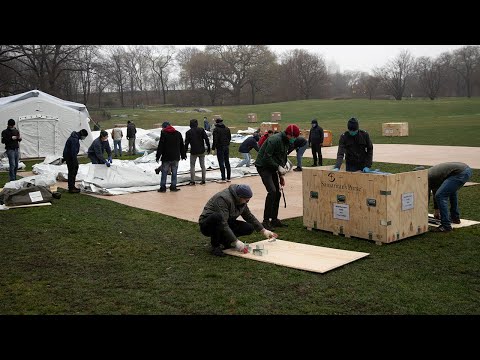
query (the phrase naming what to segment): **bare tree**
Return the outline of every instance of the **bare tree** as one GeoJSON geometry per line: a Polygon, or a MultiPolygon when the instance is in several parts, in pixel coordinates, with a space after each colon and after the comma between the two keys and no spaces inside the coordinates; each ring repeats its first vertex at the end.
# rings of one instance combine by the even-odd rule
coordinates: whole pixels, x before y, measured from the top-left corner
{"type": "Polygon", "coordinates": [[[388,94],[393,96],[397,100],[402,100],[406,84],[413,70],[414,64],[414,59],[408,50],[402,50],[396,58],[390,61],[383,67],[374,71],[375,75],[381,79],[381,83],[385,88],[388,94]]]}
{"type": "Polygon", "coordinates": [[[108,75],[114,84],[119,95],[121,107],[125,107],[124,96],[124,91],[126,84],[126,76],[124,63],[125,63],[126,52],[124,48],[120,46],[112,46],[107,49],[107,56],[108,62],[106,65],[108,70],[108,75]]]}
{"type": "Polygon", "coordinates": [[[372,100],[381,81],[381,79],[375,76],[374,76],[366,74],[360,79],[361,88],[362,86],[364,93],[368,96],[369,100],[372,100]]]}
{"type": "Polygon", "coordinates": [[[222,67],[221,60],[213,54],[204,52],[201,52],[192,56],[188,65],[189,70],[192,77],[192,82],[198,84],[198,89],[204,90],[209,96],[211,105],[214,106],[218,96],[221,91],[223,83],[221,79],[222,75],[222,67]]]}
{"type": "Polygon", "coordinates": [[[251,86],[251,97],[252,105],[256,104],[255,103],[255,96],[257,92],[261,92],[271,87],[274,81],[274,75],[277,69],[276,59],[276,55],[267,48],[265,48],[260,54],[257,59],[256,64],[249,70],[247,83],[251,86]]]}
{"type": "Polygon", "coordinates": [[[66,71],[79,71],[78,57],[77,55],[80,50],[89,46],[87,45],[17,45],[13,51],[18,56],[17,60],[32,74],[36,81],[36,87],[41,90],[46,91],[54,95],[58,95],[58,80],[62,73],[66,71]]]}
{"type": "Polygon", "coordinates": [[[163,98],[163,103],[166,104],[166,96],[168,89],[168,78],[170,69],[173,65],[175,52],[176,51],[175,47],[171,46],[162,46],[162,47],[154,49],[150,62],[150,65],[152,70],[156,76],[156,80],[155,83],[160,83],[159,85],[161,89],[163,98]]]}
{"type": "Polygon", "coordinates": [[[429,57],[421,57],[416,60],[415,66],[415,70],[416,78],[420,87],[431,100],[434,100],[437,96],[439,92],[445,72],[441,63],[438,61],[433,60],[429,57]]]}
{"type": "Polygon", "coordinates": [[[295,49],[285,53],[282,60],[282,63],[286,68],[292,82],[296,87],[303,99],[310,99],[316,86],[321,84],[321,82],[326,81],[328,78],[325,62],[322,56],[316,54],[312,54],[303,49],[295,49]]]}
{"type": "Polygon", "coordinates": [[[475,73],[478,69],[480,64],[480,46],[466,46],[459,49],[453,51],[453,53],[444,57],[447,65],[451,68],[461,77],[465,84],[466,94],[469,99],[471,97],[472,83],[472,79],[475,73]]]}
{"type": "Polygon", "coordinates": [[[267,46],[263,45],[209,45],[205,47],[205,52],[215,55],[221,59],[222,63],[221,81],[222,81],[230,85],[225,89],[233,96],[236,104],[240,104],[240,97],[242,88],[248,83],[250,70],[258,64],[259,60],[263,56],[266,51],[269,51],[267,46]]]}
{"type": "Polygon", "coordinates": [[[184,88],[187,89],[194,90],[196,87],[196,79],[193,73],[192,67],[196,63],[192,59],[199,54],[204,53],[197,48],[193,47],[186,47],[186,48],[179,50],[175,58],[176,62],[180,67],[180,83],[182,83],[184,88]]]}

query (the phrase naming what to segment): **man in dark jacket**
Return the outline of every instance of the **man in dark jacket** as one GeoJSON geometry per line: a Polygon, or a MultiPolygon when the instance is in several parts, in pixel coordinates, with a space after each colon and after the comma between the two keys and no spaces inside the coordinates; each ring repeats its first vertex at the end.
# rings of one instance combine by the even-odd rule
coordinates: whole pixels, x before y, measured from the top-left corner
{"type": "Polygon", "coordinates": [[[108,133],[104,130],[100,130],[100,136],[94,140],[87,151],[87,155],[93,164],[104,164],[108,167],[110,167],[112,160],[112,152],[108,140],[108,133]],[[106,150],[108,158],[109,159],[105,159],[103,155],[106,150]]]}
{"type": "Polygon", "coordinates": [[[169,169],[171,169],[171,176],[170,191],[175,192],[180,190],[177,186],[177,172],[180,159],[185,160],[186,158],[186,153],[183,138],[180,132],[175,129],[169,122],[164,122],[162,125],[162,129],[156,155],[156,160],[158,163],[161,158],[161,176],[159,192],[166,192],[166,182],[169,169]]]}
{"type": "Polygon", "coordinates": [[[202,173],[202,179],[201,184],[204,185],[206,180],[205,153],[205,144],[207,147],[207,154],[210,154],[210,142],[208,137],[205,131],[202,127],[198,127],[198,123],[197,119],[191,119],[190,122],[190,129],[186,132],[185,139],[185,151],[187,153],[189,145],[191,146],[190,155],[190,181],[188,185],[195,185],[195,168],[196,160],[198,157],[202,173]]]}
{"type": "Polygon", "coordinates": [[[289,155],[293,150],[296,150],[296,153],[297,167],[292,170],[294,171],[302,171],[302,161],[304,153],[306,150],[308,146],[308,142],[307,141],[304,137],[300,136],[295,139],[294,143],[290,145],[288,152],[289,155]]]}
{"type": "Polygon", "coordinates": [[[79,166],[78,160],[77,156],[80,149],[80,140],[84,140],[88,135],[87,129],[83,129],[78,132],[73,131],[70,136],[67,140],[64,147],[63,154],[63,159],[67,162],[68,176],[68,191],[71,193],[79,193],[80,189],[75,186],[76,177],[78,172],[79,166]]]}
{"type": "Polygon", "coordinates": [[[251,158],[250,151],[254,148],[258,153],[259,149],[258,142],[259,141],[259,137],[258,133],[255,133],[254,135],[246,138],[239,147],[239,151],[242,155],[243,156],[243,160],[239,162],[237,166],[235,167],[240,167],[244,165],[246,165],[246,167],[250,167],[251,158]]]}
{"type": "Polygon", "coordinates": [[[3,130],[1,136],[1,141],[5,146],[6,152],[9,162],[9,181],[15,181],[17,173],[19,160],[20,156],[19,143],[22,139],[19,130],[15,126],[15,119],[9,119],[7,123],[7,129],[3,130]]]}
{"type": "Polygon", "coordinates": [[[245,244],[236,237],[253,234],[253,230],[261,232],[267,238],[276,238],[278,235],[264,228],[255,216],[249,211],[248,203],[253,194],[249,185],[237,184],[232,184],[227,188],[219,192],[209,199],[203,210],[199,218],[199,222],[200,230],[204,236],[211,236],[212,253],[217,256],[225,256],[221,248],[221,244],[226,249],[232,247],[241,252],[245,252],[245,244]],[[240,215],[245,221],[236,220],[240,215]]]}
{"type": "Polygon", "coordinates": [[[337,160],[333,170],[338,171],[342,164],[345,155],[346,167],[346,171],[356,172],[357,171],[370,172],[370,167],[372,166],[373,154],[373,145],[367,132],[359,129],[359,124],[357,119],[352,117],[348,122],[347,125],[348,130],[340,136],[337,154],[337,160]]]}
{"type": "Polygon", "coordinates": [[[434,217],[441,220],[441,225],[436,228],[432,228],[432,232],[449,232],[453,230],[451,223],[460,224],[460,215],[458,205],[458,190],[469,180],[472,175],[472,170],[467,164],[460,162],[446,162],[434,166],[428,169],[428,188],[429,200],[431,192],[433,193],[434,211],[434,217]],[[450,213],[448,210],[448,203],[450,203],[450,213]]]}
{"type": "Polygon", "coordinates": [[[136,153],[136,147],[135,143],[136,139],[136,132],[137,132],[135,124],[129,120],[128,122],[127,120],[127,135],[126,137],[129,143],[129,147],[128,152],[129,155],[135,155],[136,153]]]}
{"type": "Polygon", "coordinates": [[[323,164],[322,150],[321,149],[323,144],[324,136],[324,132],[323,128],[318,125],[317,119],[313,119],[311,122],[312,127],[309,134],[308,145],[311,146],[311,149],[313,157],[313,166],[322,166],[323,164]]]}
{"type": "Polygon", "coordinates": [[[216,124],[212,134],[213,138],[212,150],[216,150],[217,154],[217,160],[218,160],[221,173],[221,179],[220,183],[230,182],[231,174],[231,169],[229,159],[229,147],[231,139],[231,134],[230,129],[223,124],[223,121],[220,117],[215,120],[216,124]],[[225,174],[225,168],[227,173],[225,174]]]}
{"type": "Polygon", "coordinates": [[[281,196],[280,186],[285,187],[285,181],[284,176],[287,171],[285,167],[287,163],[287,156],[289,145],[294,143],[295,139],[299,136],[300,131],[298,126],[294,124],[287,125],[286,130],[268,137],[264,144],[260,148],[257,159],[255,163],[258,172],[267,191],[267,195],[265,200],[264,217],[262,224],[265,228],[273,231],[274,227],[288,226],[280,221],[278,218],[279,205],[281,196]]]}

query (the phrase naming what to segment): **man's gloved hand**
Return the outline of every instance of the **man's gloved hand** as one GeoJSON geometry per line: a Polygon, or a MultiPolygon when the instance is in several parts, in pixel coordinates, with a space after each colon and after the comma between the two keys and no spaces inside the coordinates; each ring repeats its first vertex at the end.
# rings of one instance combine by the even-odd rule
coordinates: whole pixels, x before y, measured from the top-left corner
{"type": "Polygon", "coordinates": [[[369,167],[364,167],[362,171],[362,172],[367,173],[371,172],[369,167]]]}
{"type": "Polygon", "coordinates": [[[287,173],[287,169],[280,165],[278,166],[278,170],[277,170],[279,174],[283,176],[284,175],[287,173]]]}
{"type": "Polygon", "coordinates": [[[273,238],[277,238],[278,236],[279,235],[271,231],[264,228],[262,231],[263,235],[268,239],[273,238]]]}
{"type": "Polygon", "coordinates": [[[441,219],[440,210],[438,209],[434,209],[434,218],[439,220],[441,219]]]}
{"type": "Polygon", "coordinates": [[[237,239],[235,243],[234,244],[235,249],[240,252],[245,253],[249,252],[248,251],[248,249],[243,242],[237,239]]]}
{"type": "Polygon", "coordinates": [[[106,166],[108,167],[112,166],[111,165],[109,161],[105,161],[106,166]]]}
{"type": "Polygon", "coordinates": [[[112,157],[110,157],[112,156],[108,157],[108,161],[111,165],[112,163],[112,157]]]}
{"type": "Polygon", "coordinates": [[[333,171],[339,171],[339,168],[336,168],[336,167],[331,170],[333,171]]]}
{"type": "Polygon", "coordinates": [[[209,147],[207,150],[207,154],[210,154],[211,151],[209,147]]]}
{"type": "Polygon", "coordinates": [[[181,159],[183,160],[187,160],[187,156],[185,155],[186,156],[182,156],[181,159]]]}

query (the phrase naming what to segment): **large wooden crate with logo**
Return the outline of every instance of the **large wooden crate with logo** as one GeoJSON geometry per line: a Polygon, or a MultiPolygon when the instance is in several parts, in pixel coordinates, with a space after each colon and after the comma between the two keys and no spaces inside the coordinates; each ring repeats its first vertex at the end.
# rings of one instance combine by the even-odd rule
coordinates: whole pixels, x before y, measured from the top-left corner
{"type": "Polygon", "coordinates": [[[324,130],[324,134],[323,147],[328,147],[332,146],[333,142],[333,135],[331,131],[329,130],[324,130]]]}
{"type": "Polygon", "coordinates": [[[256,113],[251,113],[247,114],[247,122],[250,123],[256,123],[257,121],[257,117],[256,113]]]}
{"type": "Polygon", "coordinates": [[[385,136],[407,136],[409,135],[408,122],[397,122],[393,123],[383,123],[382,126],[382,135],[385,136]]]}
{"type": "Polygon", "coordinates": [[[332,165],[312,168],[304,167],[302,174],[303,198],[303,223],[309,230],[314,229],[329,231],[337,235],[342,234],[348,237],[356,237],[375,241],[377,244],[393,242],[424,233],[428,230],[428,170],[423,170],[393,174],[382,174],[339,171],[335,172],[331,171],[332,165]]]}
{"type": "Polygon", "coordinates": [[[281,112],[272,112],[271,115],[271,121],[273,122],[277,122],[281,121],[281,112]]]}

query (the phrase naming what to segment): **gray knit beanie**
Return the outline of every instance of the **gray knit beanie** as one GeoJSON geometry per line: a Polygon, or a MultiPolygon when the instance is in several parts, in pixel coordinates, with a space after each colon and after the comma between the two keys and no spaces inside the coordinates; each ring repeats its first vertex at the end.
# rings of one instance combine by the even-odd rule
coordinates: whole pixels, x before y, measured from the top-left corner
{"type": "Polygon", "coordinates": [[[237,195],[241,198],[251,198],[253,195],[253,193],[249,185],[243,184],[237,186],[236,191],[237,195]]]}

